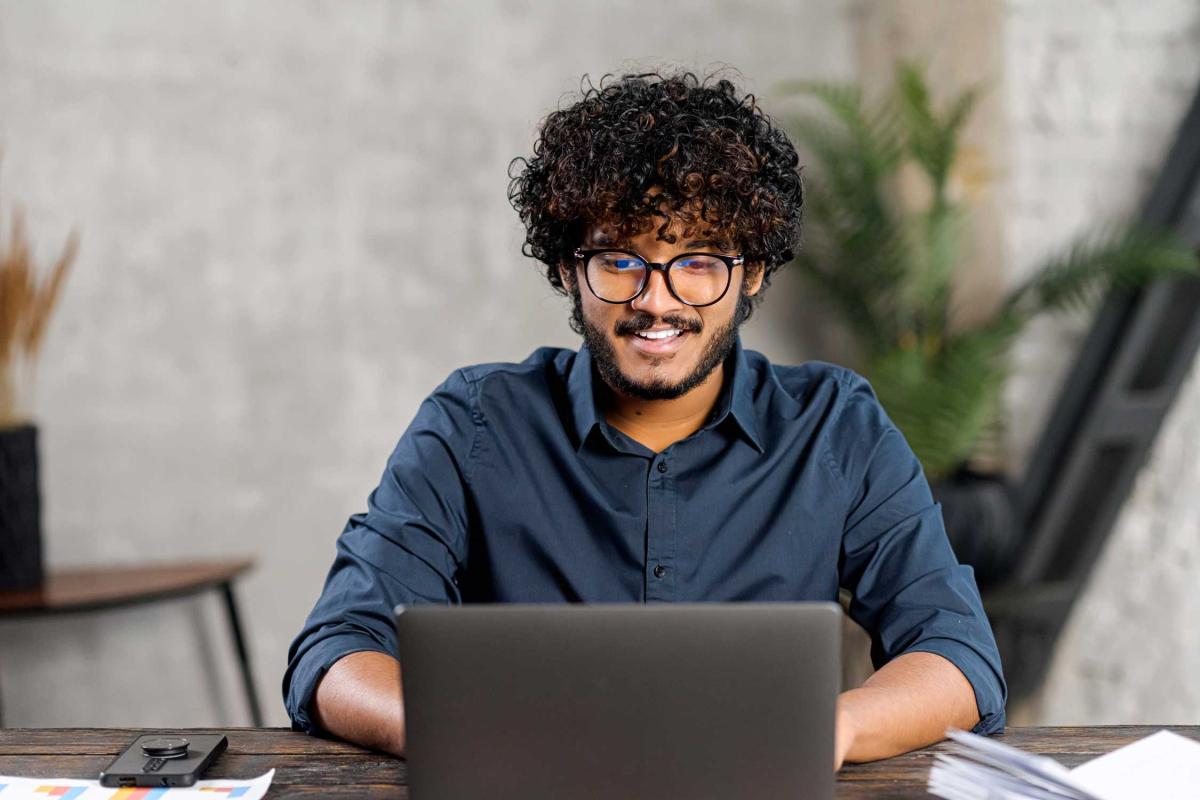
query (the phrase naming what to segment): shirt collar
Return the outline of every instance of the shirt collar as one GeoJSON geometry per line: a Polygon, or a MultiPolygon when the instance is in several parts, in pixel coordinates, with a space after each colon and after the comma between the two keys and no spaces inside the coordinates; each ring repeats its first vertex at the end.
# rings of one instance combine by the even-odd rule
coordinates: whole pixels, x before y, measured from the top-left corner
{"type": "Polygon", "coordinates": [[[599,424],[600,416],[598,410],[598,403],[593,390],[593,366],[589,348],[583,344],[577,353],[567,378],[567,387],[574,420],[577,437],[576,450],[582,447],[594,427],[599,424]]]}
{"type": "MultiPolygon", "coordinates": [[[[712,428],[722,423],[726,417],[731,417],[750,442],[760,453],[765,452],[758,428],[754,405],[754,375],[747,361],[739,335],[735,340],[734,349],[725,362],[725,381],[711,420],[705,427],[712,428]]],[[[577,439],[577,450],[581,447],[596,426],[600,425],[601,419],[593,374],[593,360],[587,345],[581,345],[568,374],[567,385],[577,439]]]]}
{"type": "Polygon", "coordinates": [[[713,427],[721,423],[727,416],[731,417],[752,445],[761,453],[765,452],[759,431],[754,403],[754,375],[748,362],[739,336],[735,340],[734,348],[725,363],[725,382],[711,421],[707,427],[713,427]]]}

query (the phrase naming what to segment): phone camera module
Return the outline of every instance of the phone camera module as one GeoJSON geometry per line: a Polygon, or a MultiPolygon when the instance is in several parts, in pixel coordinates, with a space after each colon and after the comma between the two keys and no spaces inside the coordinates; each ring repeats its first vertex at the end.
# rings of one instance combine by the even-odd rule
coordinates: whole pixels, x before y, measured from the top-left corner
{"type": "Polygon", "coordinates": [[[144,755],[151,758],[168,759],[187,757],[189,742],[186,738],[178,737],[164,737],[144,740],[141,746],[144,755]]]}

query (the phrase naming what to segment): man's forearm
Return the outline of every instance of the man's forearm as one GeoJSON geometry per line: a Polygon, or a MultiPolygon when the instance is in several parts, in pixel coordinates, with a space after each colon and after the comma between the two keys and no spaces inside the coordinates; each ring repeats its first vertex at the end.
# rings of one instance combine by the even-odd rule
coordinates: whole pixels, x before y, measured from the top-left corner
{"type": "Polygon", "coordinates": [[[980,720],[973,688],[959,669],[942,656],[925,652],[914,652],[899,656],[880,669],[859,688],[844,692],[838,700],[838,767],[842,761],[864,762],[893,756],[942,740],[946,728],[955,727],[969,730],[980,720]]]}
{"type": "Polygon", "coordinates": [[[406,745],[401,670],[400,664],[394,657],[378,652],[363,651],[350,654],[336,661],[318,684],[314,703],[317,722],[325,730],[339,737],[357,744],[403,757],[406,745]]]}
{"type": "MultiPolygon", "coordinates": [[[[893,756],[941,740],[947,727],[971,729],[979,720],[974,692],[969,682],[953,664],[937,654],[918,652],[899,656],[871,676],[862,687],[843,692],[837,703],[837,767],[844,761],[865,762],[893,756]]],[[[403,757],[406,746],[401,667],[395,658],[378,652],[357,652],[336,661],[318,685],[314,706],[317,722],[325,730],[348,741],[403,757]]]]}

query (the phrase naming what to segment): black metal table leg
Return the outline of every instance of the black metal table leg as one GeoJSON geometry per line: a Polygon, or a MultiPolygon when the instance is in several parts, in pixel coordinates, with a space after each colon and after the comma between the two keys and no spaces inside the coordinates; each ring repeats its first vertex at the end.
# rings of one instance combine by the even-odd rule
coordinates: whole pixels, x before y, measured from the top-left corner
{"type": "Polygon", "coordinates": [[[248,655],[240,622],[239,616],[231,582],[226,582],[221,585],[236,653],[239,663],[244,688],[254,727],[264,727],[261,712],[250,669],[248,655]]]}

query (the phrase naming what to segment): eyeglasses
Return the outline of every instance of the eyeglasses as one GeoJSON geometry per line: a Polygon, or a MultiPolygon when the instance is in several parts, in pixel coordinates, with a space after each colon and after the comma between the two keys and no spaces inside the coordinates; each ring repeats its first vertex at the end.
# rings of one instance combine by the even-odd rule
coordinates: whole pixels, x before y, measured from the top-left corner
{"type": "Polygon", "coordinates": [[[627,303],[642,294],[653,271],[661,269],[668,289],[674,298],[689,306],[700,307],[711,305],[721,300],[729,288],[733,268],[743,265],[743,257],[704,253],[686,253],[676,256],[664,264],[649,262],[632,251],[611,249],[597,250],[575,249],[574,256],[583,261],[585,278],[590,290],[601,301],[616,304],[627,303]]]}

